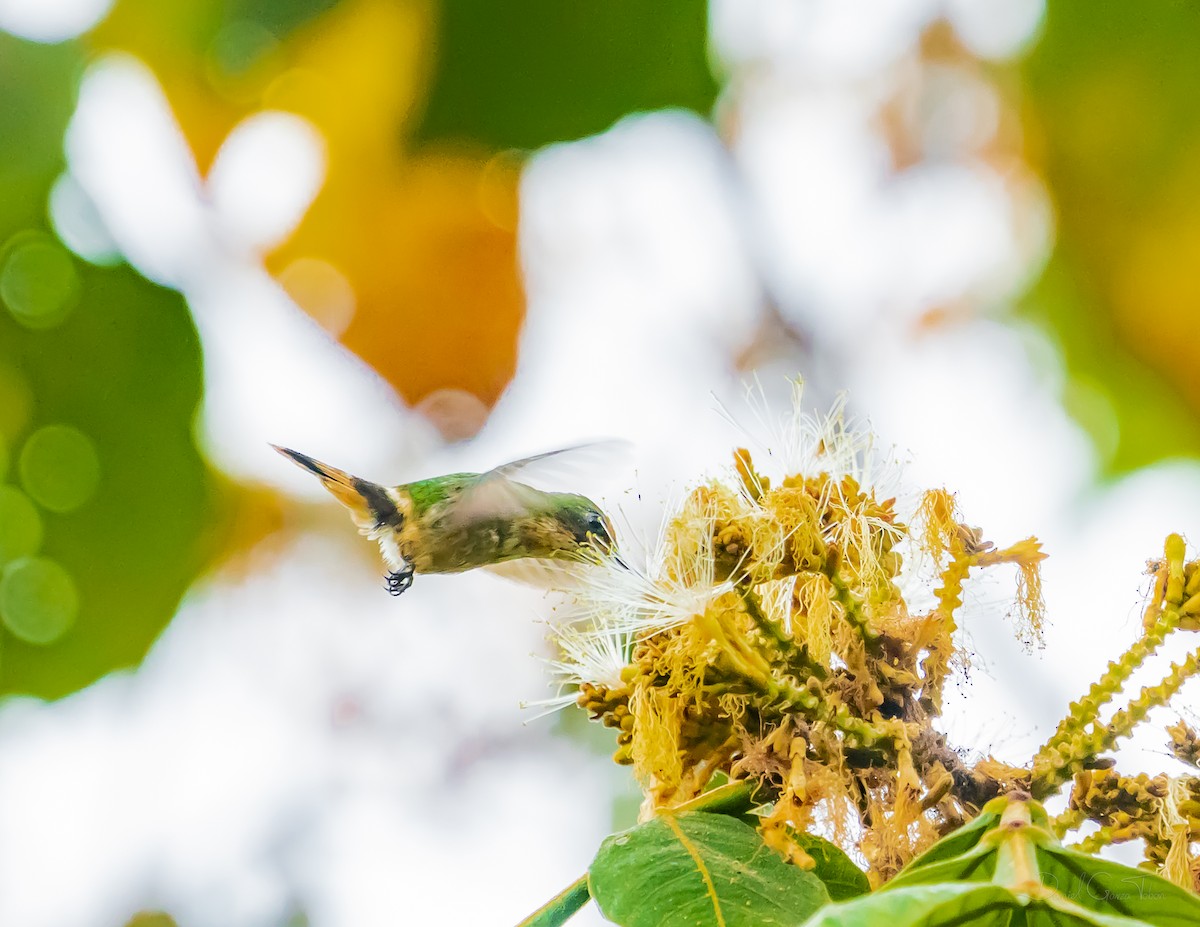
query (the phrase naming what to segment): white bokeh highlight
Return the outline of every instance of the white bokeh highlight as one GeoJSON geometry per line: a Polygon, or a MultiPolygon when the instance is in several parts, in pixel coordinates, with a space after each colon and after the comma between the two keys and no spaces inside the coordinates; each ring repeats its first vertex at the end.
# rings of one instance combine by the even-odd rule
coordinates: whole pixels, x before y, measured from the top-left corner
{"type": "Polygon", "coordinates": [[[323,184],[325,173],[325,152],[323,139],[313,125],[299,117],[285,112],[263,111],[248,117],[233,128],[219,150],[205,182],[218,236],[232,247],[240,250],[266,252],[286,239],[298,224],[323,184]]]}
{"type": "Polygon", "coordinates": [[[41,43],[59,43],[76,37],[96,25],[108,12],[114,0],[0,0],[0,29],[22,38],[41,43]]]}
{"type": "Polygon", "coordinates": [[[70,174],[90,198],[110,235],[133,265],[148,277],[181,290],[187,298],[204,348],[205,400],[198,426],[209,455],[225,470],[241,478],[284,486],[315,499],[323,494],[318,484],[293,468],[282,468],[269,443],[292,445],[321,458],[346,456],[340,465],[395,480],[413,473],[413,462],[438,444],[434,430],[402,405],[383,380],[300,311],[262,267],[258,252],[293,228],[314,196],[323,170],[323,147],[307,122],[285,114],[264,112],[237,125],[220,151],[208,183],[202,180],[163,92],[150,70],[135,59],[111,54],[93,65],[83,80],[78,107],[66,134],[70,174]]]}

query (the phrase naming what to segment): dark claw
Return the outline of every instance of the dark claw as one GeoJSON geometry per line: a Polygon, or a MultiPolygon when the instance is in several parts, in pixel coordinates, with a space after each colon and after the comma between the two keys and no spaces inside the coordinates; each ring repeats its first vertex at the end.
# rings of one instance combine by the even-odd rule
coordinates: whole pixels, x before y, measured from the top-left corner
{"type": "Polygon", "coordinates": [[[398,596],[408,589],[412,585],[414,572],[412,568],[410,567],[404,570],[391,572],[385,576],[385,587],[391,596],[398,596]]]}

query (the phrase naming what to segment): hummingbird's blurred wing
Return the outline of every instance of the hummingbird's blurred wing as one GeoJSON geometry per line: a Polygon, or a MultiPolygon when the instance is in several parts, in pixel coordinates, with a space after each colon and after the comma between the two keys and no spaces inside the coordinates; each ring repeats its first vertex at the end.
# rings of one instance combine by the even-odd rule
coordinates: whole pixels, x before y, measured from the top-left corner
{"type": "Polygon", "coordinates": [[[584,572],[591,568],[588,564],[576,561],[539,558],[526,558],[487,565],[482,569],[512,581],[546,590],[573,591],[580,587],[584,572]]]}
{"type": "Polygon", "coordinates": [[[536,503],[539,494],[537,490],[499,475],[490,473],[480,478],[474,485],[466,488],[445,515],[446,521],[451,524],[468,524],[483,519],[515,519],[528,512],[536,503]]]}
{"type": "Polygon", "coordinates": [[[631,455],[631,444],[626,441],[611,439],[580,444],[519,459],[499,466],[483,475],[484,480],[498,476],[549,490],[574,489],[579,481],[625,465],[631,455]]]}
{"type": "Polygon", "coordinates": [[[631,447],[627,441],[606,440],[572,446],[523,458],[500,465],[480,475],[475,484],[462,493],[451,516],[471,520],[483,517],[515,517],[528,511],[535,502],[539,491],[580,491],[580,482],[599,474],[610,473],[620,469],[621,458],[630,456],[631,447]]]}

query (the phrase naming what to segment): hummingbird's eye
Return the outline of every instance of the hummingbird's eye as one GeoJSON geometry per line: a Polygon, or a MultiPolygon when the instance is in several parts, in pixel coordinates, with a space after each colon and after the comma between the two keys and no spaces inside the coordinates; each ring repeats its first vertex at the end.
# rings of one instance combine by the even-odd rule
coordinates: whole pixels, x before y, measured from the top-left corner
{"type": "Polygon", "coordinates": [[[608,532],[608,528],[604,517],[598,513],[593,512],[588,515],[587,522],[587,532],[602,540],[610,540],[608,532]]]}

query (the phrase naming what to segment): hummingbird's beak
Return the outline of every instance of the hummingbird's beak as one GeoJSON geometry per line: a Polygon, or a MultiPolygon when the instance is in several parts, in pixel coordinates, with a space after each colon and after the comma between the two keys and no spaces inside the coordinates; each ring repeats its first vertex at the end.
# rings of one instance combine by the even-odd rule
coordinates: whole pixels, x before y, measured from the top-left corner
{"type": "Polygon", "coordinates": [[[616,540],[611,536],[604,538],[592,534],[592,542],[595,548],[606,558],[614,563],[621,568],[627,570],[629,569],[628,565],[622,560],[617,551],[616,540]]]}
{"type": "Polygon", "coordinates": [[[401,520],[395,504],[389,496],[385,488],[357,477],[293,450],[272,444],[272,448],[304,469],[318,477],[326,489],[340,502],[350,510],[353,519],[363,530],[370,530],[385,524],[396,524],[401,520]]]}
{"type": "Polygon", "coordinates": [[[299,452],[279,445],[269,444],[274,450],[304,469],[324,480],[331,477],[336,473],[341,472],[299,452]]]}

